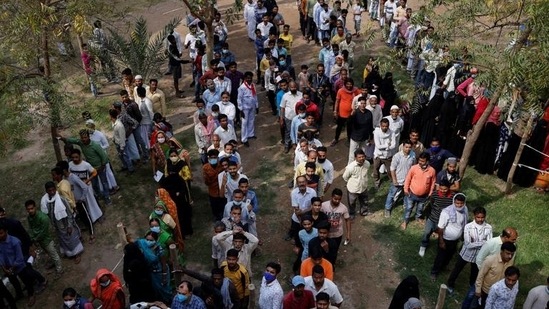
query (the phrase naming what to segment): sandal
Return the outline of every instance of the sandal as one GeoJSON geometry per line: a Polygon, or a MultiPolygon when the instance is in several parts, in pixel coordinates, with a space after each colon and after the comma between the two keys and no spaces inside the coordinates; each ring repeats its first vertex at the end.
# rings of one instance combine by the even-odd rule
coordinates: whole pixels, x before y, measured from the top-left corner
{"type": "Polygon", "coordinates": [[[80,254],[76,256],[74,262],[75,264],[79,264],[81,261],[81,254],[80,254]]]}
{"type": "Polygon", "coordinates": [[[361,209],[360,214],[363,216],[368,216],[369,212],[368,209],[361,209]]]}
{"type": "Polygon", "coordinates": [[[95,242],[95,238],[96,240],[95,236],[91,235],[89,239],[89,244],[94,244],[95,242]]]}
{"type": "Polygon", "coordinates": [[[30,297],[29,298],[27,305],[29,307],[35,306],[34,305],[36,301],[36,299],[34,295],[30,297]]]}

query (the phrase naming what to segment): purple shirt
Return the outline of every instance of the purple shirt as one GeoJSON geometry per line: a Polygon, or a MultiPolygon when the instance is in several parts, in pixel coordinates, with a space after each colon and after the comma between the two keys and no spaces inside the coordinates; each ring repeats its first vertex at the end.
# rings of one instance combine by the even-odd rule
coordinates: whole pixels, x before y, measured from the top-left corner
{"type": "MultiPolygon", "coordinates": [[[[244,78],[244,74],[243,73],[239,71],[235,71],[234,73],[229,70],[225,73],[225,77],[229,79],[231,82],[231,95],[235,95],[238,93],[238,89],[240,85],[244,78]]],[[[237,102],[232,102],[235,103],[237,102]]]]}

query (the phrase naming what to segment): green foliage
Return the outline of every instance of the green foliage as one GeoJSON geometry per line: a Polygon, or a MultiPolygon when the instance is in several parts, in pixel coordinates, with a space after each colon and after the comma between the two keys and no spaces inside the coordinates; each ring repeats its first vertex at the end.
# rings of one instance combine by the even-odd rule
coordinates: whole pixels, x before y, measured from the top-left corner
{"type": "Polygon", "coordinates": [[[165,52],[164,40],[168,35],[182,20],[177,18],[172,20],[158,33],[153,38],[148,31],[146,20],[141,16],[136,22],[134,28],[130,31],[129,39],[115,29],[109,29],[111,36],[107,41],[106,45],[108,50],[114,59],[123,67],[129,67],[134,72],[143,76],[144,80],[161,75],[160,68],[162,64],[164,64],[168,56],[165,52]]]}

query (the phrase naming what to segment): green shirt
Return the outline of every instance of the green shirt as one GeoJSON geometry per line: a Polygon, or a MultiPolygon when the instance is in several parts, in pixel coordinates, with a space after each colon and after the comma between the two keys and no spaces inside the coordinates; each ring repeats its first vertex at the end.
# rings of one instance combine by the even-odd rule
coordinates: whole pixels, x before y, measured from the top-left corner
{"type": "Polygon", "coordinates": [[[68,143],[79,145],[82,150],[82,152],[85,157],[86,161],[90,163],[96,169],[107,164],[109,160],[106,153],[99,144],[93,141],[90,141],[90,144],[86,145],[83,144],[80,139],[76,138],[66,138],[68,143]]]}
{"type": "Polygon", "coordinates": [[[48,216],[41,211],[37,211],[34,216],[28,216],[28,221],[30,229],[29,234],[33,242],[38,242],[41,246],[45,246],[50,243],[52,239],[50,231],[50,221],[48,216]]]}

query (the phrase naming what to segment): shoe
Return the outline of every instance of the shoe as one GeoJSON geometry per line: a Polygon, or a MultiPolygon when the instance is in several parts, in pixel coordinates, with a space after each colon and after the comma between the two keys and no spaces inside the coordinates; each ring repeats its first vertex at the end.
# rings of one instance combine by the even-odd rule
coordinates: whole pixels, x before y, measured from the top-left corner
{"type": "Polygon", "coordinates": [[[119,172],[123,172],[128,170],[128,168],[126,167],[124,167],[116,171],[119,172]]]}
{"type": "Polygon", "coordinates": [[[386,218],[390,218],[391,216],[391,212],[389,210],[385,210],[384,213],[384,217],[386,218]]]}
{"type": "Polygon", "coordinates": [[[284,152],[285,154],[289,153],[289,149],[290,150],[288,146],[285,146],[284,148],[284,152]]]}
{"type": "Polygon", "coordinates": [[[437,278],[437,275],[435,274],[431,274],[430,276],[431,282],[435,282],[437,278]]]}
{"type": "Polygon", "coordinates": [[[249,139],[257,139],[257,137],[256,136],[253,136],[249,137],[249,139]]]}
{"type": "Polygon", "coordinates": [[[338,141],[334,139],[335,140],[332,140],[331,144],[330,142],[330,147],[334,147],[338,142],[338,141]]]}
{"type": "Polygon", "coordinates": [[[447,286],[447,291],[449,295],[453,295],[455,290],[454,289],[454,288],[447,286]]]}
{"type": "Polygon", "coordinates": [[[284,238],[285,241],[288,241],[294,238],[288,233],[284,238]]]}
{"type": "Polygon", "coordinates": [[[250,145],[248,141],[244,142],[243,141],[243,145],[247,147],[250,147],[250,145]]]}
{"type": "Polygon", "coordinates": [[[426,247],[420,246],[419,252],[419,256],[424,257],[426,249],[426,247]]]}

